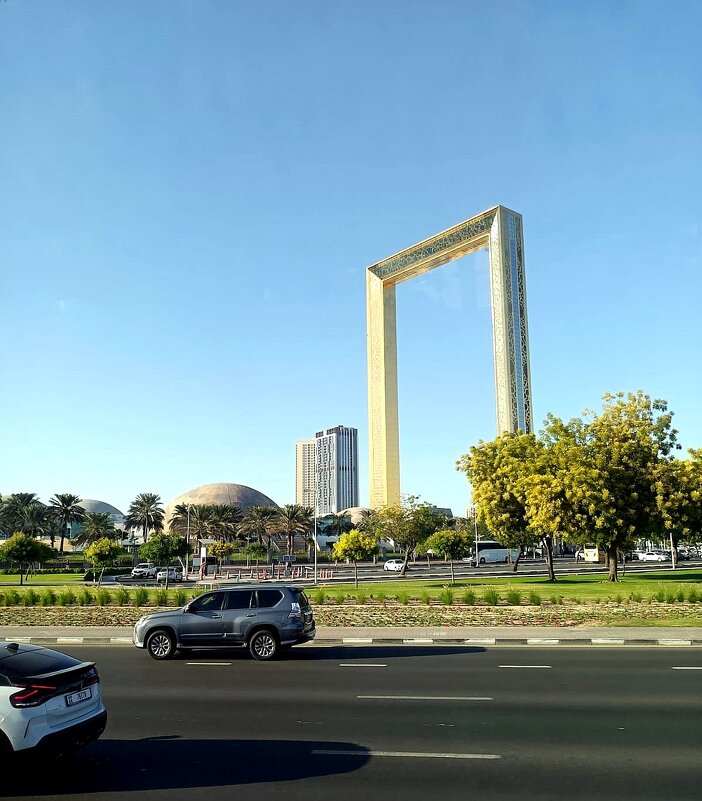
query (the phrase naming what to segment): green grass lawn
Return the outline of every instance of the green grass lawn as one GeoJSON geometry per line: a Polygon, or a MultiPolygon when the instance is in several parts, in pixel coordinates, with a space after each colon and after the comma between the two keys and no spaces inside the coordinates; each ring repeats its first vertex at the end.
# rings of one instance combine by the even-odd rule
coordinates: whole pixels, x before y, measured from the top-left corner
{"type": "Polygon", "coordinates": [[[662,591],[665,595],[682,591],[687,596],[691,590],[696,590],[702,598],[702,570],[670,570],[643,574],[637,573],[620,574],[620,582],[610,583],[601,575],[563,575],[554,584],[543,577],[514,575],[510,577],[490,578],[477,577],[457,580],[453,586],[444,581],[417,581],[398,579],[389,581],[361,583],[357,592],[352,583],[338,584],[323,588],[331,593],[342,590],[352,596],[360,591],[370,598],[384,592],[386,598],[396,597],[398,593],[405,592],[415,598],[421,598],[426,592],[435,599],[450,586],[458,599],[465,588],[472,588],[479,596],[490,587],[502,595],[511,589],[521,591],[525,596],[533,590],[545,600],[561,598],[577,602],[614,600],[618,595],[625,599],[637,594],[647,599],[662,591]]]}

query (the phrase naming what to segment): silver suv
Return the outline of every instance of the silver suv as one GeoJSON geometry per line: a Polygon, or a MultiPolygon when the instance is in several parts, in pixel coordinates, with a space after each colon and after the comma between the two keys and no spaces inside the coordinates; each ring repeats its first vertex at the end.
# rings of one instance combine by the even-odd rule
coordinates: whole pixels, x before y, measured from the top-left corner
{"type": "Polygon", "coordinates": [[[182,608],[147,615],[139,619],[134,627],[133,640],[135,646],[146,649],[151,657],[158,660],[171,658],[177,650],[184,652],[197,648],[222,648],[232,646],[245,646],[256,660],[269,660],[294,645],[312,640],[316,632],[312,610],[303,589],[295,586],[242,585],[219,588],[196,598],[182,608]]]}

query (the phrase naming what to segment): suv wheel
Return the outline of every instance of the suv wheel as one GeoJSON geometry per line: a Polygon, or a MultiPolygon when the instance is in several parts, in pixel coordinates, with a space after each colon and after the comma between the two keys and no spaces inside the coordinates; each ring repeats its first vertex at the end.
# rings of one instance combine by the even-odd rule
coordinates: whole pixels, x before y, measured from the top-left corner
{"type": "Polygon", "coordinates": [[[146,647],[149,654],[152,658],[159,660],[170,659],[175,653],[175,640],[172,634],[165,630],[155,630],[148,635],[146,642],[146,647]]]}
{"type": "Polygon", "coordinates": [[[278,643],[273,633],[269,630],[263,630],[256,631],[250,639],[248,645],[250,653],[255,660],[262,661],[268,661],[274,658],[278,651],[278,643]]]}

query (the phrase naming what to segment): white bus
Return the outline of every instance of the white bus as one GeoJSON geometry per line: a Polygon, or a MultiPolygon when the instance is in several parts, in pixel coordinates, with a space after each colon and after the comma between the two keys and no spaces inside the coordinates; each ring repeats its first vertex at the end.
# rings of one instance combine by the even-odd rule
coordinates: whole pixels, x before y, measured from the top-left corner
{"type": "Polygon", "coordinates": [[[477,541],[477,554],[472,560],[475,565],[504,562],[516,562],[520,554],[520,549],[508,549],[498,542],[492,541],[477,541]]]}

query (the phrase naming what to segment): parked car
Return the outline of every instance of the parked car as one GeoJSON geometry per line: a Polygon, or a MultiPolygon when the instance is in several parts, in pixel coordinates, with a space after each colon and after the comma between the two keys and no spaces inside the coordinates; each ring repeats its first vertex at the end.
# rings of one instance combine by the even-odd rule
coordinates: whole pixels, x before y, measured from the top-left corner
{"type": "Polygon", "coordinates": [[[158,570],[158,568],[156,564],[152,562],[138,563],[131,571],[131,576],[135,578],[155,578],[158,570]]]}
{"type": "Polygon", "coordinates": [[[0,759],[17,754],[39,753],[54,756],[73,751],[99,738],[105,728],[107,715],[102,699],[98,673],[93,662],[83,662],[62,652],[28,643],[9,642],[0,644],[0,759]]]}
{"type": "Polygon", "coordinates": [[[402,568],[405,560],[399,559],[392,559],[385,562],[383,566],[383,571],[401,572],[402,568]]]}
{"type": "Polygon", "coordinates": [[[165,582],[166,578],[170,582],[180,582],[183,578],[182,572],[178,568],[172,567],[166,568],[159,568],[156,574],[156,578],[158,582],[165,582]]]}
{"type": "Polygon", "coordinates": [[[660,562],[667,561],[670,557],[663,552],[655,551],[648,551],[639,555],[639,560],[641,561],[660,562]]]}
{"type": "Polygon", "coordinates": [[[253,658],[262,661],[269,660],[290,647],[314,639],[316,631],[312,609],[303,589],[297,586],[244,585],[233,587],[224,587],[204,594],[179,609],[145,615],[134,626],[133,639],[135,646],[146,649],[151,657],[158,660],[172,658],[177,650],[186,651],[195,648],[247,647],[253,658]]]}

